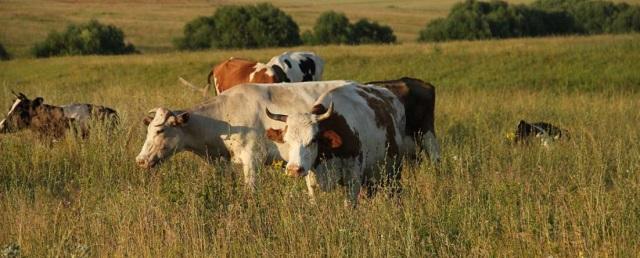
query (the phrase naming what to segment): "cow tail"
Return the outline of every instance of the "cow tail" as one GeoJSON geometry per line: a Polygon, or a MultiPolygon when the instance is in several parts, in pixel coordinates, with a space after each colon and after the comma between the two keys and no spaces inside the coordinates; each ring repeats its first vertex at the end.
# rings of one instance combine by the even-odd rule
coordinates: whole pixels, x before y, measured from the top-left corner
{"type": "Polygon", "coordinates": [[[214,95],[217,95],[217,88],[213,85],[212,84],[211,78],[213,77],[214,73],[214,69],[211,69],[210,73],[208,74],[207,81],[207,85],[205,89],[205,93],[211,89],[212,87],[212,85],[214,89],[213,90],[214,95]]]}

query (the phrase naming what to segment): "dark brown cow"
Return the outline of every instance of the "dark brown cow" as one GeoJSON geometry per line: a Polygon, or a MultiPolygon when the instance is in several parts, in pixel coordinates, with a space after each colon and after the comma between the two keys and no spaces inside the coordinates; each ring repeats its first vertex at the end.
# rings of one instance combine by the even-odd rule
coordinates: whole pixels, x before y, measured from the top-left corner
{"type": "Polygon", "coordinates": [[[117,124],[118,118],[117,112],[111,108],[89,104],[73,104],[60,107],[46,104],[43,103],[43,97],[38,97],[32,100],[28,99],[24,94],[18,92],[17,97],[7,115],[6,119],[0,121],[0,133],[10,133],[29,128],[34,131],[39,135],[43,137],[61,138],[65,135],[67,130],[73,125],[81,130],[81,135],[86,138],[89,132],[89,120],[93,119],[104,122],[111,127],[117,124]]]}
{"type": "Polygon", "coordinates": [[[384,87],[392,91],[398,97],[405,107],[406,113],[406,126],[405,131],[406,135],[413,135],[419,144],[420,149],[424,143],[433,162],[438,162],[440,158],[440,151],[439,144],[437,143],[434,123],[435,111],[435,99],[436,101],[435,87],[431,84],[415,78],[404,77],[398,80],[376,81],[365,83],[384,87]]]}

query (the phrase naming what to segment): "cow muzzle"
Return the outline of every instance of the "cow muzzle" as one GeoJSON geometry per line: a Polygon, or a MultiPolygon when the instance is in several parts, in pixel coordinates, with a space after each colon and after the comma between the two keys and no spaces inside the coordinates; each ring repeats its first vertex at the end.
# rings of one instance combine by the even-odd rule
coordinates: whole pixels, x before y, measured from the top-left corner
{"type": "Polygon", "coordinates": [[[303,177],[307,175],[307,171],[302,167],[295,165],[289,165],[291,166],[287,166],[286,171],[288,176],[293,177],[303,177]]]}
{"type": "Polygon", "coordinates": [[[136,164],[140,167],[146,169],[150,169],[154,167],[156,163],[156,162],[153,161],[149,159],[143,158],[138,157],[137,159],[136,157],[136,164]]]}

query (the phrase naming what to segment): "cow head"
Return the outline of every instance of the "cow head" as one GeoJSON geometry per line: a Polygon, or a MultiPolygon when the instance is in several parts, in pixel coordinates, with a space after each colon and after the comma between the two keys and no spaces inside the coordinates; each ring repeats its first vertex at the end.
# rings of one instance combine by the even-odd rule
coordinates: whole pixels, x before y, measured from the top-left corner
{"type": "Polygon", "coordinates": [[[190,115],[186,111],[177,115],[165,108],[157,108],[149,111],[151,116],[144,118],[143,122],[147,127],[147,134],[145,142],[140,152],[136,158],[136,162],[140,167],[150,169],[162,161],[183,150],[185,145],[185,134],[183,128],[188,122],[190,115]]]}
{"type": "Polygon", "coordinates": [[[322,112],[303,113],[287,115],[275,114],[266,109],[267,116],[274,120],[286,123],[285,129],[277,129],[269,128],[266,134],[269,139],[276,142],[289,144],[289,159],[286,167],[287,175],[297,177],[305,176],[312,167],[318,158],[321,148],[339,148],[342,144],[342,139],[336,132],[330,129],[322,130],[320,126],[321,122],[330,118],[333,114],[333,102],[326,111],[322,112]]]}
{"type": "Polygon", "coordinates": [[[0,122],[0,133],[6,133],[15,132],[28,127],[31,122],[31,118],[37,111],[41,107],[43,102],[43,98],[38,97],[33,100],[28,99],[23,93],[18,93],[12,92],[16,97],[5,119],[0,122]]]}

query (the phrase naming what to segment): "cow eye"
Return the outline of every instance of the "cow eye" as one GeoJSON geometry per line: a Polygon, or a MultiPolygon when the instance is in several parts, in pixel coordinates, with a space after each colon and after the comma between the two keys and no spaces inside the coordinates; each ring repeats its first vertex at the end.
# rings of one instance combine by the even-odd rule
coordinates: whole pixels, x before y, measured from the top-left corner
{"type": "Polygon", "coordinates": [[[157,134],[161,134],[164,133],[164,129],[161,129],[157,131],[157,134]]]}

